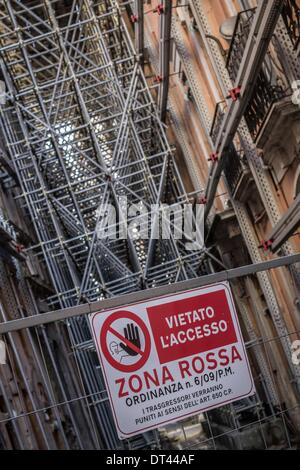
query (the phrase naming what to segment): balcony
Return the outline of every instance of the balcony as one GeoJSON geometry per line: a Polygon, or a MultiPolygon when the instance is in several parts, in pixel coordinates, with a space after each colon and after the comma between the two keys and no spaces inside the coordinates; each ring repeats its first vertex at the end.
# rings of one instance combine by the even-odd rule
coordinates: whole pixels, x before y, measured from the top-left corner
{"type": "Polygon", "coordinates": [[[230,77],[233,83],[235,83],[237,77],[244,53],[249,36],[251,28],[254,18],[256,9],[250,9],[241,12],[238,14],[227,58],[226,67],[228,71],[230,77]]]}
{"type": "Polygon", "coordinates": [[[299,49],[300,43],[300,4],[299,0],[285,0],[282,10],[282,16],[295,51],[299,49]]]}
{"type": "MultiPolygon", "coordinates": [[[[252,24],[255,16],[256,8],[251,9],[240,12],[237,17],[233,34],[227,58],[226,66],[231,80],[235,83],[244,53],[247,41],[248,40],[252,24]]],[[[294,50],[298,50],[300,46],[300,0],[286,0],[282,2],[283,4],[281,14],[291,40],[294,50]]]]}
{"type": "Polygon", "coordinates": [[[245,118],[250,132],[254,141],[256,141],[265,123],[270,116],[274,104],[290,96],[291,94],[291,89],[274,72],[274,67],[272,71],[272,64],[265,64],[258,76],[251,98],[245,111],[245,118]]]}
{"type": "Polygon", "coordinates": [[[225,160],[224,167],[223,171],[226,178],[229,189],[233,198],[242,201],[246,200],[248,194],[253,182],[252,176],[250,170],[247,165],[243,160],[242,155],[236,151],[234,145],[231,145],[226,152],[225,157],[224,155],[225,160]]]}
{"type": "MultiPolygon", "coordinates": [[[[285,71],[286,63],[282,47],[278,47],[278,40],[275,33],[273,36],[273,44],[270,46],[263,63],[257,67],[255,78],[251,83],[248,83],[248,90],[251,85],[250,96],[247,96],[247,105],[244,114],[244,116],[254,141],[256,141],[270,114],[275,104],[285,99],[289,98],[292,93],[291,85],[288,81],[286,70],[285,71]]],[[[231,36],[231,42],[227,57],[226,66],[233,83],[236,85],[237,78],[241,65],[247,43],[256,14],[256,9],[254,8],[240,12],[237,17],[233,28],[231,23],[229,28],[228,26],[226,32],[228,40],[231,36]]],[[[300,0],[289,1],[285,0],[282,7],[282,15],[295,49],[299,46],[300,0]]],[[[210,131],[210,135],[214,144],[216,144],[222,123],[227,112],[227,107],[226,102],[219,102],[216,106],[214,117],[210,131]]]]}
{"type": "MultiPolygon", "coordinates": [[[[257,77],[251,98],[245,111],[245,118],[254,141],[256,141],[261,131],[269,117],[275,104],[288,97],[293,93],[287,80],[284,68],[286,62],[277,49],[274,37],[274,48],[270,47],[267,55],[257,77]],[[274,50],[278,53],[274,55],[274,50]]],[[[237,17],[236,22],[227,59],[226,68],[234,84],[237,78],[247,42],[255,15],[256,9],[242,11],[237,17]]],[[[282,8],[282,17],[293,45],[294,49],[299,48],[300,40],[300,0],[284,0],[282,8]]],[[[221,123],[217,125],[220,127],[221,123]]]]}
{"type": "Polygon", "coordinates": [[[226,103],[227,102],[224,101],[217,103],[210,131],[210,134],[213,144],[215,144],[220,130],[224,115],[226,114],[226,103]]]}

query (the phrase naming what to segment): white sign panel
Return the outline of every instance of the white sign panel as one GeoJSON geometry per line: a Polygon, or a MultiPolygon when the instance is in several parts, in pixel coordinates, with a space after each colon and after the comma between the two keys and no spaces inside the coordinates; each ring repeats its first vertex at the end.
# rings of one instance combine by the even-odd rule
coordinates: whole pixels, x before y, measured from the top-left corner
{"type": "Polygon", "coordinates": [[[100,360],[119,437],[123,439],[140,433],[223,405],[246,397],[255,393],[253,381],[230,289],[228,283],[221,283],[211,286],[162,297],[116,309],[99,312],[90,316],[91,325],[100,360]]]}

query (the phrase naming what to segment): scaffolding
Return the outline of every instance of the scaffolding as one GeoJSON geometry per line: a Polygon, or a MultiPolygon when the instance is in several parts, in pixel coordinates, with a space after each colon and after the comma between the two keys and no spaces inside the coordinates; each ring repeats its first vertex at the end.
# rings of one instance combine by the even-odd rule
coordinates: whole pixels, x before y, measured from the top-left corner
{"type": "MultiPolygon", "coordinates": [[[[1,17],[2,28],[0,37],[1,63],[2,74],[8,88],[8,102],[1,112],[1,122],[9,156],[14,165],[22,190],[18,197],[34,227],[36,240],[23,250],[27,255],[46,265],[54,292],[46,298],[50,308],[63,308],[198,276],[203,270],[203,249],[187,251],[184,243],[173,236],[167,240],[144,239],[141,235],[124,239],[98,238],[97,233],[103,222],[101,216],[109,204],[113,204],[119,216],[116,229],[118,233],[123,222],[121,201],[125,196],[130,205],[138,207],[141,202],[148,208],[165,202],[176,210],[189,201],[170,146],[123,19],[120,4],[114,0],[88,1],[35,0],[31,1],[5,1],[1,17]]],[[[103,399],[104,383],[94,351],[90,347],[90,332],[86,319],[72,319],[67,323],[69,337],[75,356],[84,395],[93,395],[93,411],[85,414],[89,428],[100,430],[102,447],[117,448],[122,446],[112,425],[112,417],[107,401],[103,399]]],[[[145,447],[154,440],[154,433],[142,437],[133,445],[145,447]]],[[[146,217],[157,222],[156,216],[151,209],[146,217]]],[[[72,414],[73,425],[77,428],[76,419],[72,414]]],[[[79,430],[76,435],[81,446],[79,430]]]]}

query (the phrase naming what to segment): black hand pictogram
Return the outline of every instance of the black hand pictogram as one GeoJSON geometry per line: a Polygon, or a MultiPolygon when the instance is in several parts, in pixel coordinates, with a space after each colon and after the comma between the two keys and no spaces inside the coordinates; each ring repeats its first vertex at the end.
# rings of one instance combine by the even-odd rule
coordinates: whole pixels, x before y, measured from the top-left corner
{"type": "MultiPolygon", "coordinates": [[[[125,338],[138,348],[140,349],[141,344],[140,339],[138,327],[131,323],[132,324],[127,324],[127,326],[124,330],[124,334],[125,338]]],[[[123,343],[120,343],[120,347],[130,356],[134,356],[138,355],[138,352],[136,352],[128,346],[123,343]]]]}

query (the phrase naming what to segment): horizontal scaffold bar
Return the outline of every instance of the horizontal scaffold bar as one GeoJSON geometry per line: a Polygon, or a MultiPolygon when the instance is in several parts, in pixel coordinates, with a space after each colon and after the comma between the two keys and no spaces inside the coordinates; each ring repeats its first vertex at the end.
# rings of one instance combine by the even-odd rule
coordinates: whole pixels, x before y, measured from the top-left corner
{"type": "Polygon", "coordinates": [[[224,281],[232,280],[260,272],[293,264],[300,262],[300,253],[295,254],[244,266],[211,274],[164,286],[139,291],[94,302],[48,312],[45,313],[0,323],[0,334],[8,333],[26,328],[34,327],[58,321],[66,320],[77,316],[84,315],[105,309],[116,308],[138,302],[152,299],[159,296],[163,296],[180,292],[224,281]]]}

